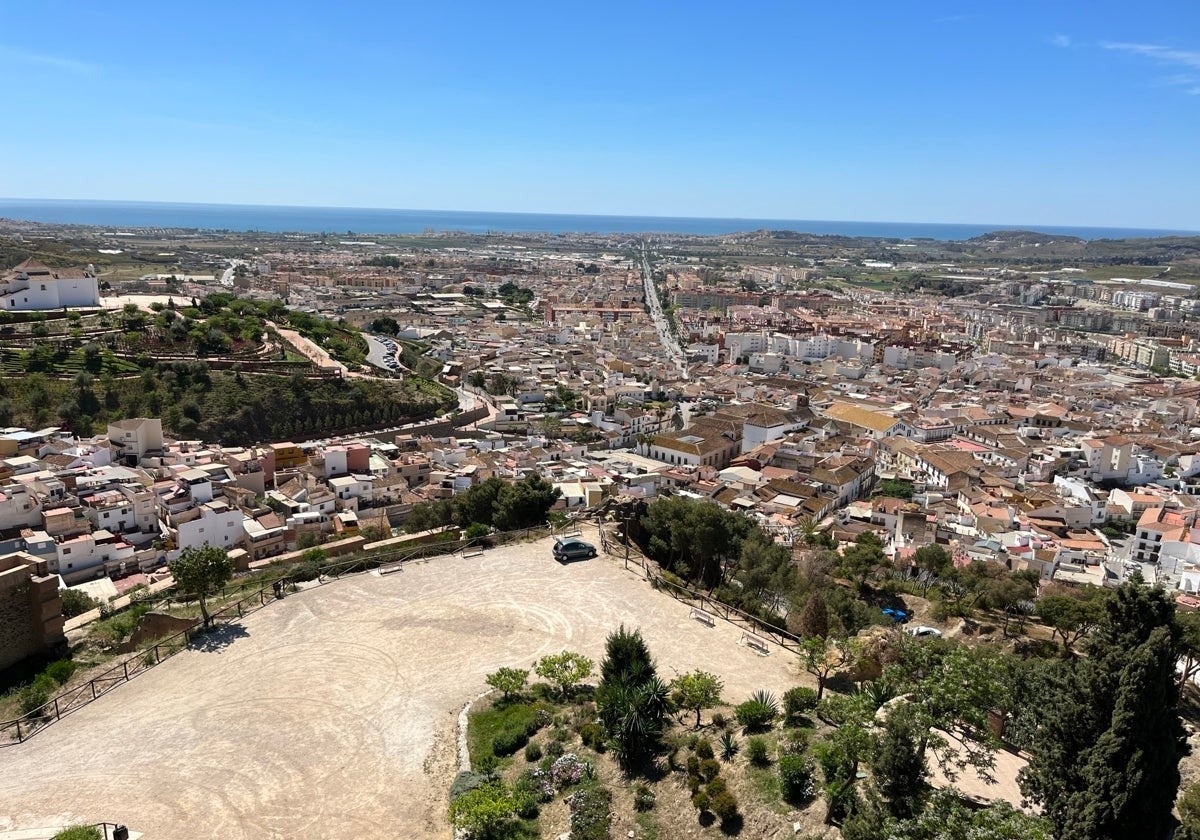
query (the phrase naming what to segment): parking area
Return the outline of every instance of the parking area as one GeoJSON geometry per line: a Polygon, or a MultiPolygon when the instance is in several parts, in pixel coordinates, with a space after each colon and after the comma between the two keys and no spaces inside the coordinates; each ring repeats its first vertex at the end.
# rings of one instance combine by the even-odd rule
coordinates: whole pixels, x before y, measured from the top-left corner
{"type": "MultiPolygon", "coordinates": [[[[527,667],[540,656],[570,647],[600,660],[606,634],[621,624],[642,629],[664,678],[699,667],[719,674],[735,703],[760,687],[779,693],[801,680],[794,657],[776,648],[766,657],[738,643],[742,631],[718,620],[712,628],[690,617],[690,610],[605,557],[561,565],[552,558],[552,539],[494,549],[476,557],[434,558],[385,577],[367,573],[293,595],[247,618],[244,627],[210,649],[184,652],[22,744],[0,749],[0,830],[74,821],[120,820],[154,840],[327,837],[382,838],[450,837],[445,814],[447,788],[456,770],[456,719],[462,706],[485,689],[484,675],[505,664],[527,667]]],[[[599,545],[594,529],[584,529],[583,538],[599,545]]]]}

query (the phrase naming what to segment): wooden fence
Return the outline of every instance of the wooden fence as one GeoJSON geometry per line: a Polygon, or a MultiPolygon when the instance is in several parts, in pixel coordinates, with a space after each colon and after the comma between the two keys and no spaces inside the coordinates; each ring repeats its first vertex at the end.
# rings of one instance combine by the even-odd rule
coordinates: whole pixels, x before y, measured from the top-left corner
{"type": "Polygon", "coordinates": [[[626,566],[635,565],[653,586],[692,608],[708,613],[792,652],[801,653],[802,638],[766,623],[759,618],[736,608],[707,594],[668,580],[662,575],[655,562],[642,553],[635,543],[627,543],[614,533],[610,534],[603,524],[600,528],[601,545],[607,553],[616,558],[628,557],[626,566]]]}

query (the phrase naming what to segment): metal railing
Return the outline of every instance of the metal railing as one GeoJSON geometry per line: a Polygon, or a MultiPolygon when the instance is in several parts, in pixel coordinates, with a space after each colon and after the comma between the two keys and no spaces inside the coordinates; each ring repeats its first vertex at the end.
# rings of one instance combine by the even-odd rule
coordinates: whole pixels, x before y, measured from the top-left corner
{"type": "Polygon", "coordinates": [[[59,694],[17,718],[0,722],[0,748],[27,740],[39,731],[89,704],[113,689],[174,656],[221,627],[232,625],[276,600],[301,582],[320,586],[349,574],[356,574],[387,566],[395,567],[415,560],[458,553],[475,544],[500,545],[562,533],[579,527],[575,522],[561,527],[546,525],[506,532],[498,532],[476,540],[448,540],[417,545],[400,551],[355,555],[342,559],[321,560],[314,577],[311,568],[301,559],[275,577],[257,578],[250,593],[211,613],[209,627],[191,627],[147,646],[92,677],[87,682],[59,694]]]}

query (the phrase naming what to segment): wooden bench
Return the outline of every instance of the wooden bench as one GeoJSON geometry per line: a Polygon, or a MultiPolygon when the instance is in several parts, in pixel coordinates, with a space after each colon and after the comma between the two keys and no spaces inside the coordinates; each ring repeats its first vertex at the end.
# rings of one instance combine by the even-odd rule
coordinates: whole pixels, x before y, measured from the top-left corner
{"type": "Polygon", "coordinates": [[[464,547],[461,552],[461,557],[468,558],[483,556],[485,552],[484,546],[475,545],[477,546],[472,546],[464,547]]]}
{"type": "Polygon", "coordinates": [[[715,627],[715,617],[711,614],[700,608],[696,607],[692,607],[690,611],[690,617],[695,619],[711,627],[715,627]]]}
{"type": "Polygon", "coordinates": [[[378,568],[378,574],[381,576],[386,576],[394,573],[403,571],[403,562],[390,566],[386,566],[378,568]]]}
{"type": "Polygon", "coordinates": [[[740,641],[743,644],[756,650],[762,655],[768,655],[770,651],[766,640],[747,631],[742,634],[740,641]]]}

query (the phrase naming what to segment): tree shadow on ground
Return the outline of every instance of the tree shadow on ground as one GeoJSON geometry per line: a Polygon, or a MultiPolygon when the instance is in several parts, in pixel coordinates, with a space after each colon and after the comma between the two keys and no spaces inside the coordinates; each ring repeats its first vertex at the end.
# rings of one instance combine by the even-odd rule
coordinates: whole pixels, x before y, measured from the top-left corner
{"type": "Polygon", "coordinates": [[[249,637],[249,632],[242,626],[238,624],[228,624],[219,627],[215,627],[203,632],[197,636],[192,646],[196,650],[204,652],[219,653],[231,645],[238,639],[249,637]]]}
{"type": "Polygon", "coordinates": [[[732,816],[724,820],[720,823],[720,830],[724,835],[733,836],[740,834],[744,826],[744,818],[740,813],[732,816]]]}

